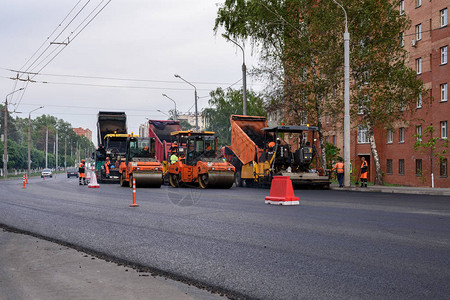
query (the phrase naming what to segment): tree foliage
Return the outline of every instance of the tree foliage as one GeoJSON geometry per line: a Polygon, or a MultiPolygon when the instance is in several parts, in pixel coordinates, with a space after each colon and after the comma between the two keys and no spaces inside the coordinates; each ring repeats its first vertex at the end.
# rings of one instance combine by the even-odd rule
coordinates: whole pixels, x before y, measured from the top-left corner
{"type": "MultiPolygon", "coordinates": [[[[202,113],[207,125],[207,129],[215,132],[219,139],[219,145],[230,145],[231,139],[230,115],[234,114],[241,115],[243,114],[243,105],[242,101],[243,97],[242,90],[235,90],[231,89],[225,90],[218,88],[214,91],[210,92],[211,99],[209,101],[210,108],[204,109],[202,113]]],[[[266,112],[262,98],[251,91],[247,91],[247,114],[255,116],[266,116],[266,112]]]]}

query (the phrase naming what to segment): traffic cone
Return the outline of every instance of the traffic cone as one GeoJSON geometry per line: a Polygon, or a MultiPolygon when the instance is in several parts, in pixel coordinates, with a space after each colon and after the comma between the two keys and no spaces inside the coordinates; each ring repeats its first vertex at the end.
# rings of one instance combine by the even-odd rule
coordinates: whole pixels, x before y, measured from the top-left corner
{"type": "MultiPolygon", "coordinates": [[[[89,175],[90,181],[88,185],[88,188],[99,188],[99,184],[97,183],[96,174],[92,172],[92,175],[89,175]]],[[[91,172],[88,172],[88,174],[91,174],[91,172]]]]}
{"type": "Polygon", "coordinates": [[[25,189],[26,188],[25,183],[25,175],[23,175],[23,189],[25,189]]]}
{"type": "Polygon", "coordinates": [[[28,184],[28,174],[24,175],[26,176],[26,184],[28,184]]]}
{"type": "Polygon", "coordinates": [[[135,178],[133,178],[133,204],[130,205],[130,207],[137,207],[140,206],[136,204],[136,187],[135,178]]]}
{"type": "Polygon", "coordinates": [[[274,176],[271,184],[270,195],[265,198],[265,204],[288,205],[299,205],[299,197],[295,197],[292,184],[290,177],[286,176],[274,176]]]}

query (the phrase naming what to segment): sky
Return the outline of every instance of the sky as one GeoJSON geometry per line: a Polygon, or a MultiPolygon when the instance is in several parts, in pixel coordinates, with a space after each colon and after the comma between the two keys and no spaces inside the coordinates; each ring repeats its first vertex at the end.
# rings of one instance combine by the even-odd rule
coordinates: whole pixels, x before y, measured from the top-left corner
{"type": "MultiPolygon", "coordinates": [[[[24,118],[34,109],[45,106],[31,113],[32,119],[46,113],[71,123],[73,127],[89,128],[93,133],[93,142],[96,142],[96,121],[98,110],[126,111],[129,132],[138,132],[139,125],[150,119],[167,119],[168,111],[174,108],[174,103],[161,95],[165,93],[177,103],[177,108],[181,113],[194,112],[194,87],[173,76],[176,74],[195,85],[198,91],[198,110],[208,107],[209,92],[219,87],[226,88],[237,82],[232,88],[242,88],[242,51],[221,36],[221,29],[216,35],[213,30],[215,19],[221,0],[113,0],[100,10],[109,0],[20,0],[1,0],[0,5],[0,94],[4,103],[6,95],[22,87],[27,89],[13,93],[8,97],[9,109],[18,112],[17,116],[24,118]],[[37,74],[28,75],[21,73],[23,81],[11,80],[19,70],[37,74]]],[[[249,45],[244,45],[247,70],[258,63],[249,45]]],[[[260,90],[261,84],[247,76],[248,89],[260,90]]]]}

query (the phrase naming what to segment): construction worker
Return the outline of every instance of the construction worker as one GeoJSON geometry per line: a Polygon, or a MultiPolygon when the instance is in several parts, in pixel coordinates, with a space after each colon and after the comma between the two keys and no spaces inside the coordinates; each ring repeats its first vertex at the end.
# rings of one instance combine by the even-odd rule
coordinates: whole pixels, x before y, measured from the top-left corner
{"type": "Polygon", "coordinates": [[[85,167],[85,161],[86,160],[82,159],[80,164],[79,165],[79,171],[78,169],[79,175],[79,185],[82,185],[82,178],[83,180],[83,184],[86,185],[85,167]]]}
{"type": "Polygon", "coordinates": [[[178,143],[175,141],[174,141],[171,146],[170,148],[170,152],[173,153],[177,153],[179,149],[178,148],[178,143]]]}
{"type": "Polygon", "coordinates": [[[332,169],[332,171],[336,170],[337,174],[337,178],[339,183],[339,187],[343,187],[344,171],[344,165],[343,160],[340,156],[338,159],[338,163],[336,163],[332,169]]]}
{"type": "Polygon", "coordinates": [[[361,157],[362,162],[360,170],[360,173],[361,187],[367,187],[368,168],[368,165],[366,161],[365,157],[361,157]]]}
{"type": "Polygon", "coordinates": [[[106,157],[106,160],[104,164],[106,176],[106,178],[109,178],[110,176],[110,164],[111,166],[110,158],[108,157],[106,157]]]}

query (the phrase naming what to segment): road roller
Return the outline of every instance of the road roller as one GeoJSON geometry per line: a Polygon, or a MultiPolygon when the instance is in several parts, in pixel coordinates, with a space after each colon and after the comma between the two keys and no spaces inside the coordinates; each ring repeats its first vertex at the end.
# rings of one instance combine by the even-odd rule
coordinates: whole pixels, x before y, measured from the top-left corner
{"type": "Polygon", "coordinates": [[[178,187],[182,185],[197,185],[204,189],[207,188],[230,188],[234,182],[234,177],[235,167],[221,158],[218,158],[217,138],[214,132],[206,131],[177,131],[172,133],[178,142],[180,147],[177,152],[171,153],[179,160],[175,160],[173,156],[171,158],[171,164],[168,169],[169,175],[169,182],[172,187],[178,187]]]}
{"type": "Polygon", "coordinates": [[[146,137],[140,137],[132,136],[127,138],[127,149],[125,157],[123,157],[119,167],[120,179],[120,186],[128,186],[132,187],[133,183],[133,179],[135,179],[136,187],[151,187],[158,188],[161,186],[163,179],[163,169],[162,165],[155,157],[155,142],[154,138],[146,137]]]}

